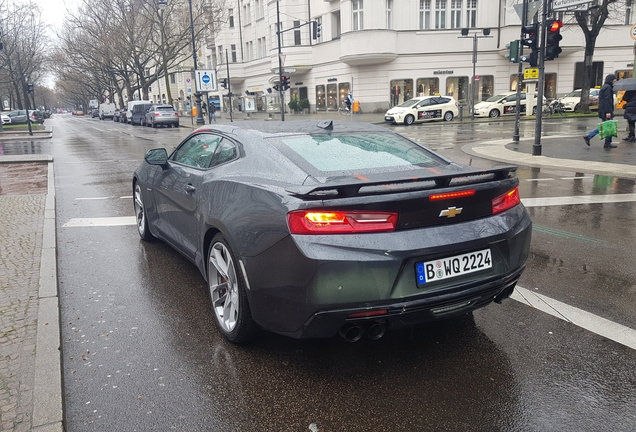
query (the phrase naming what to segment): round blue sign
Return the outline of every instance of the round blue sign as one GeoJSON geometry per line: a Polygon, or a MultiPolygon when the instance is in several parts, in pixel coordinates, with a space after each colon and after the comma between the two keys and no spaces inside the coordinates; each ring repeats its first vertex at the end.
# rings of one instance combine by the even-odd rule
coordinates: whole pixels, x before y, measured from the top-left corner
{"type": "Polygon", "coordinates": [[[208,84],[211,80],[210,76],[206,74],[204,74],[201,78],[202,82],[206,84],[208,84]]]}

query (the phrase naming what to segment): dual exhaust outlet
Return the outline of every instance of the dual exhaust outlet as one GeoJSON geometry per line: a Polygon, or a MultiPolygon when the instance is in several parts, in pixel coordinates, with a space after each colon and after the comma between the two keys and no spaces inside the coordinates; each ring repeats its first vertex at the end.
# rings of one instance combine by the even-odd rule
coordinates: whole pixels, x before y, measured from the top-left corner
{"type": "Polygon", "coordinates": [[[351,343],[358,341],[366,334],[369,339],[373,340],[377,340],[384,336],[386,329],[386,322],[383,320],[376,320],[378,321],[373,321],[361,323],[351,323],[343,325],[338,334],[345,340],[351,343]]]}

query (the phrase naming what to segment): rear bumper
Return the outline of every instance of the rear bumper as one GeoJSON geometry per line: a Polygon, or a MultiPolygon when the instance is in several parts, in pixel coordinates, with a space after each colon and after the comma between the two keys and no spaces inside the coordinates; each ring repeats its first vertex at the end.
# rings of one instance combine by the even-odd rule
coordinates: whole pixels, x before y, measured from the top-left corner
{"type": "Polygon", "coordinates": [[[280,333],[295,338],[316,338],[333,337],[346,325],[353,324],[365,327],[378,322],[385,324],[388,330],[395,330],[455,317],[488,305],[495,301],[500,302],[511,295],[517,282],[526,266],[504,277],[489,281],[462,287],[455,292],[405,301],[397,301],[377,304],[370,306],[317,312],[299,329],[292,333],[280,333]],[[353,314],[372,311],[387,310],[386,314],[373,316],[365,318],[348,318],[353,314]]]}

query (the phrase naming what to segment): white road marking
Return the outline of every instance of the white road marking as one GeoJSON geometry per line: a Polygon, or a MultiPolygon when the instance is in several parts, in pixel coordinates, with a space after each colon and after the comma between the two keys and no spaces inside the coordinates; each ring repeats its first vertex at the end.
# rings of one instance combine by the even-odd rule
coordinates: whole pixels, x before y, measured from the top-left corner
{"type": "Polygon", "coordinates": [[[591,313],[574,307],[519,286],[518,285],[510,298],[539,310],[601,336],[628,347],[632,349],[636,349],[636,330],[614,322],[591,313]]]}
{"type": "Polygon", "coordinates": [[[115,198],[113,197],[88,197],[84,198],[75,198],[75,200],[105,200],[115,198]]]}
{"type": "Polygon", "coordinates": [[[561,177],[560,180],[575,180],[590,179],[594,179],[594,176],[580,176],[578,177],[561,177]]]}
{"type": "Polygon", "coordinates": [[[540,178],[538,179],[526,179],[526,181],[531,182],[551,181],[553,181],[556,179],[552,178],[540,178]]]}
{"type": "Polygon", "coordinates": [[[93,218],[75,218],[71,219],[63,225],[64,228],[69,227],[96,227],[117,226],[136,225],[136,218],[133,216],[129,216],[127,217],[115,217],[93,218]]]}
{"type": "Polygon", "coordinates": [[[608,203],[629,202],[636,201],[636,194],[609,194],[607,195],[592,195],[580,196],[560,197],[538,198],[526,198],[522,199],[522,203],[527,207],[556,206],[582,204],[608,203]]]}

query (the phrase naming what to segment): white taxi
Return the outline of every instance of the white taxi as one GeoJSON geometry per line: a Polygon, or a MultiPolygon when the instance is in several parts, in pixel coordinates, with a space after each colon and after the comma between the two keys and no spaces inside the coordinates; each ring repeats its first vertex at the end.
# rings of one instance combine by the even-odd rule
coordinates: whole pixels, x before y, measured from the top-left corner
{"type": "Polygon", "coordinates": [[[410,99],[388,110],[385,115],[385,121],[390,123],[410,125],[416,122],[420,122],[438,120],[450,121],[459,114],[458,103],[453,97],[447,96],[425,96],[410,99]]]}
{"type": "MultiPolygon", "coordinates": [[[[487,117],[496,118],[502,115],[514,115],[516,111],[517,93],[516,92],[509,92],[497,95],[479,103],[474,106],[474,117],[487,117]]],[[[526,108],[526,93],[521,91],[520,98],[520,112],[525,114],[526,108]]],[[[536,105],[533,109],[532,115],[536,114],[536,105]]],[[[544,98],[544,104],[546,101],[545,96],[544,98]]],[[[535,93],[535,99],[537,96],[535,93]]]]}
{"type": "MultiPolygon", "coordinates": [[[[582,89],[578,89],[567,94],[558,100],[563,104],[565,111],[572,112],[577,110],[580,104],[582,89]]],[[[600,89],[592,88],[589,92],[589,109],[598,109],[598,102],[600,89]]]]}

